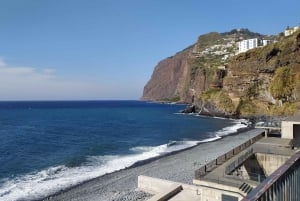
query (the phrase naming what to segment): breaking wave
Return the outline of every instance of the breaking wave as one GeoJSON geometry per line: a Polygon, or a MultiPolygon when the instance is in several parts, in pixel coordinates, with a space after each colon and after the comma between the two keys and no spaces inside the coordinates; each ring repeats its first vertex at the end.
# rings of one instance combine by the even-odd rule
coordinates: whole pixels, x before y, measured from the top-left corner
{"type": "Polygon", "coordinates": [[[0,200],[6,201],[19,200],[29,200],[40,199],[83,182],[103,175],[109,173],[129,167],[133,165],[137,162],[160,156],[177,151],[183,150],[195,146],[200,143],[211,142],[220,139],[221,137],[238,131],[238,129],[246,127],[247,126],[239,121],[236,121],[234,125],[226,127],[219,131],[218,131],[210,138],[199,141],[171,141],[165,144],[157,146],[140,146],[131,148],[130,150],[133,154],[124,155],[88,156],[85,163],[78,167],[68,167],[64,165],[52,167],[41,171],[31,173],[11,179],[5,179],[0,181],[0,200]]]}

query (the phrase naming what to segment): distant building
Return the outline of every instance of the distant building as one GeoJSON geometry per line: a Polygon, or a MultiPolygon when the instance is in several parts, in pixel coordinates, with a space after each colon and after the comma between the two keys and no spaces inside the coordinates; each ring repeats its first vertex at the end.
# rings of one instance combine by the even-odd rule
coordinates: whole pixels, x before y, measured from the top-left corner
{"type": "Polygon", "coordinates": [[[239,53],[244,52],[245,52],[250,49],[256,48],[258,45],[258,38],[252,38],[254,39],[243,40],[239,42],[239,53]]]}
{"type": "Polygon", "coordinates": [[[251,49],[259,47],[268,45],[269,44],[273,42],[270,40],[261,39],[257,38],[253,38],[251,39],[243,40],[239,42],[238,43],[238,53],[246,52],[247,51],[251,49]]]}
{"type": "Polygon", "coordinates": [[[300,29],[300,27],[298,26],[296,26],[292,28],[287,28],[284,33],[285,36],[289,36],[293,34],[295,32],[300,29]]]}
{"type": "Polygon", "coordinates": [[[262,42],[262,46],[265,46],[272,43],[274,41],[270,40],[263,39],[262,42]]]}

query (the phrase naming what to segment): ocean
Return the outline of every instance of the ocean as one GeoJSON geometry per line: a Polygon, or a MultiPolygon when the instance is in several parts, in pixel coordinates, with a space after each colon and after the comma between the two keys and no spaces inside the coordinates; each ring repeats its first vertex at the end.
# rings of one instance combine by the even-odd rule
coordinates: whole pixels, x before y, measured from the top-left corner
{"type": "Polygon", "coordinates": [[[132,166],[137,162],[160,156],[194,146],[198,144],[216,140],[224,136],[235,132],[239,129],[246,126],[239,121],[228,119],[206,117],[197,115],[185,115],[178,112],[186,107],[185,105],[151,103],[138,101],[17,101],[0,102],[0,200],[6,201],[19,200],[29,200],[40,199],[46,196],[99,176],[132,166]]]}

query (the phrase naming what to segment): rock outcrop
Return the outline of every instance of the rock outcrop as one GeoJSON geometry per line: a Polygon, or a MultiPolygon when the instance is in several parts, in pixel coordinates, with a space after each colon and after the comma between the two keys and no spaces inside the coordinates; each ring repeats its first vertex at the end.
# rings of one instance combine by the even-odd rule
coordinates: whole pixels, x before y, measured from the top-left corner
{"type": "Polygon", "coordinates": [[[242,29],[220,34],[214,32],[200,36],[197,43],[171,57],[162,61],[156,66],[152,76],[144,89],[142,100],[163,101],[179,101],[194,104],[198,108],[197,112],[221,116],[228,116],[239,115],[243,116],[252,115],[281,115],[295,113],[300,107],[300,33],[299,31],[288,37],[279,37],[277,42],[236,55],[237,48],[236,41],[238,40],[256,37],[262,37],[261,34],[249,32],[248,30],[242,29]]]}
{"type": "Polygon", "coordinates": [[[144,92],[142,98],[142,100],[160,101],[165,100],[173,100],[177,101],[183,94],[184,89],[184,84],[187,78],[188,70],[189,66],[188,65],[188,56],[193,48],[190,47],[180,52],[173,56],[163,60],[160,62],[158,64],[155,68],[151,78],[144,88],[144,92]]]}

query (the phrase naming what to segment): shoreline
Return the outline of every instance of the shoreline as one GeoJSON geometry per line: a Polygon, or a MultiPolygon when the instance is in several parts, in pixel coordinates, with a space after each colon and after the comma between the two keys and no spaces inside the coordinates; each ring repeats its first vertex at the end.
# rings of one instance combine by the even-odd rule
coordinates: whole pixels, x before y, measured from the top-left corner
{"type": "MultiPolygon", "coordinates": [[[[61,194],[85,183],[112,173],[141,166],[171,155],[179,153],[182,151],[189,150],[198,145],[217,140],[229,134],[234,136],[240,128],[245,129],[245,126],[238,120],[231,119],[230,123],[226,125],[219,130],[201,140],[195,140],[184,139],[176,141],[170,141],[167,143],[151,147],[136,147],[139,149],[133,150],[133,154],[129,155],[103,158],[109,162],[104,161],[104,165],[88,164],[81,166],[70,167],[63,165],[55,166],[20,177],[19,180],[11,180],[18,185],[12,186],[9,182],[1,188],[0,196],[5,200],[41,200],[61,194]]],[[[201,116],[201,118],[206,118],[210,119],[213,117],[205,116],[201,116]]]]}
{"type": "Polygon", "coordinates": [[[137,185],[137,176],[142,175],[151,176],[159,178],[191,184],[195,170],[205,163],[205,161],[210,160],[220,154],[230,150],[233,147],[247,140],[252,136],[264,132],[260,129],[246,128],[222,137],[213,141],[200,143],[194,146],[183,149],[152,158],[137,162],[129,167],[110,173],[85,181],[38,200],[100,200],[119,200],[143,200],[150,197],[145,193],[140,191],[136,191],[137,185]],[[179,172],[184,175],[178,175],[179,172]],[[204,157],[203,153],[206,153],[204,157]]]}

